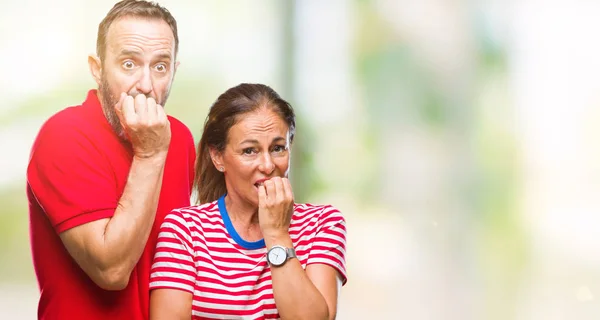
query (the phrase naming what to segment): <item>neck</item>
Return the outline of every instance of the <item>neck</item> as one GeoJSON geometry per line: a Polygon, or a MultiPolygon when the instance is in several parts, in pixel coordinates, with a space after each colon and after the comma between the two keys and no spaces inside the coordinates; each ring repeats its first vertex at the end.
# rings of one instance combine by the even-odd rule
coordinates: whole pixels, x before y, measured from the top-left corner
{"type": "Polygon", "coordinates": [[[225,198],[225,205],[229,216],[232,222],[245,226],[258,225],[258,208],[245,202],[238,198],[236,198],[228,194],[225,198]]]}

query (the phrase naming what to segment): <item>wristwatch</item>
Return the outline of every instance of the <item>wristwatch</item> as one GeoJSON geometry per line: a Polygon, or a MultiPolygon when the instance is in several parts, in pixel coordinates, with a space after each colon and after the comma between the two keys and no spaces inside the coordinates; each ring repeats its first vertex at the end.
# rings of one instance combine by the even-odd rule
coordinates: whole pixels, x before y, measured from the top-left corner
{"type": "Polygon", "coordinates": [[[271,266],[278,267],[282,265],[289,259],[293,258],[297,258],[294,248],[288,248],[278,245],[274,245],[267,253],[267,261],[271,266]]]}

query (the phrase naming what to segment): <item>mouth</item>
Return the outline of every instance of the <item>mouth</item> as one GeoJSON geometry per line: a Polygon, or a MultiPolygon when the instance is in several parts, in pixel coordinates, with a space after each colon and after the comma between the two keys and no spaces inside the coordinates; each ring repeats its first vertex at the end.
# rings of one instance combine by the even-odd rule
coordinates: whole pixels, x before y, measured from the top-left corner
{"type": "Polygon", "coordinates": [[[254,185],[256,189],[257,189],[264,184],[265,180],[266,181],[270,179],[259,179],[261,180],[257,180],[254,185]]]}

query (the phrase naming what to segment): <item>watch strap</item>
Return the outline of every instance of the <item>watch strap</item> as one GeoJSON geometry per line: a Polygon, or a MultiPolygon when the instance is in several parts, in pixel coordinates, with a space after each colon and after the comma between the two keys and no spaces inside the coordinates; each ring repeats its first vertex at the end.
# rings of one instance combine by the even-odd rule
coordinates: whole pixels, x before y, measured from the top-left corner
{"type": "Polygon", "coordinates": [[[297,258],[297,256],[294,248],[285,248],[287,257],[286,260],[288,260],[292,258],[297,258]]]}

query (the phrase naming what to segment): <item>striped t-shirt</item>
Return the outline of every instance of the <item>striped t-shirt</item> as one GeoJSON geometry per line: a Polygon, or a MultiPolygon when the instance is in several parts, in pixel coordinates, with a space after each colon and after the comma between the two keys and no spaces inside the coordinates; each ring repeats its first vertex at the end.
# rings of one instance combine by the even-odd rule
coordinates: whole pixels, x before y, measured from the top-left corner
{"type": "MultiPolygon", "coordinates": [[[[159,233],[157,248],[151,272],[150,289],[167,288],[187,291],[193,294],[192,319],[268,319],[279,318],[273,294],[270,269],[266,260],[266,249],[264,240],[253,242],[244,241],[233,228],[225,207],[224,196],[216,202],[174,210],[165,218],[159,233]]],[[[310,264],[321,263],[337,269],[345,285],[347,277],[345,265],[346,223],[340,212],[335,207],[307,204],[295,204],[289,231],[297,256],[303,268],[310,264]]]]}

